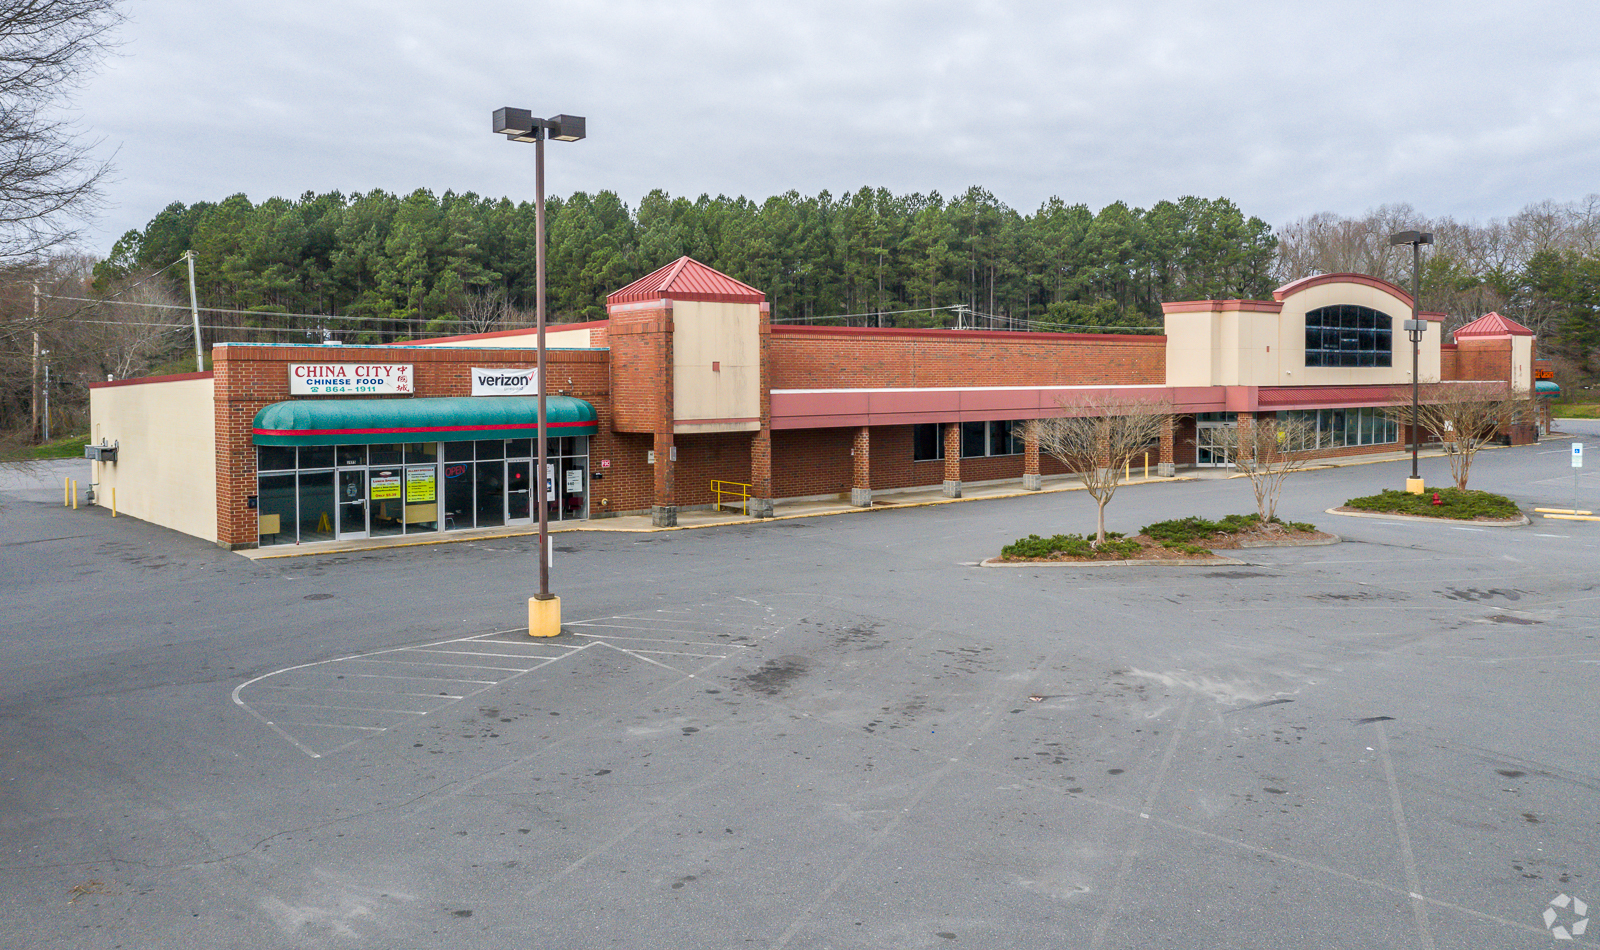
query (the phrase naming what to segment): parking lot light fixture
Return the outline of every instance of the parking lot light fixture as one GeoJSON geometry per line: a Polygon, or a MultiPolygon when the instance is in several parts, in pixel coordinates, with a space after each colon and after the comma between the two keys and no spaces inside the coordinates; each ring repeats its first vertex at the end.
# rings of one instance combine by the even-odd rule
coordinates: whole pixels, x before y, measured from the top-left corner
{"type": "Polygon", "coordinates": [[[1411,245],[1413,249],[1412,312],[1411,318],[1404,325],[1412,350],[1412,379],[1413,401],[1411,418],[1412,472],[1407,481],[1406,490],[1411,493],[1420,494],[1425,490],[1418,466],[1419,442],[1419,357],[1420,343],[1426,330],[1427,323],[1420,318],[1420,246],[1434,244],[1433,233],[1409,230],[1390,235],[1389,246],[1411,245]]]}
{"type": "Polygon", "coordinates": [[[544,637],[560,634],[560,600],[549,590],[550,550],[548,519],[548,483],[546,335],[546,266],[544,188],[544,143],[546,136],[561,141],[576,141],[586,137],[585,117],[561,115],[548,119],[534,117],[529,109],[505,107],[493,111],[492,131],[513,141],[535,143],[536,350],[537,378],[537,468],[531,489],[535,492],[538,513],[539,593],[529,600],[529,635],[544,637]]]}

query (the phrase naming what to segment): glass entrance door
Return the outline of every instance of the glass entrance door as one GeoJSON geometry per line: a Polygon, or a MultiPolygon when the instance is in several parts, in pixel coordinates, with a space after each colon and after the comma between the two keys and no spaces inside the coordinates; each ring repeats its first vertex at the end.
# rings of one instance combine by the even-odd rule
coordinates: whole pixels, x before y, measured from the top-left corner
{"type": "Polygon", "coordinates": [[[365,470],[341,470],[339,474],[338,499],[338,538],[367,538],[368,530],[367,522],[368,510],[367,475],[365,470]]]}
{"type": "Polygon", "coordinates": [[[531,461],[524,460],[507,460],[506,465],[506,487],[507,522],[511,524],[524,524],[532,521],[531,461]]]}
{"type": "Polygon", "coordinates": [[[1197,422],[1196,437],[1196,465],[1203,467],[1224,467],[1232,464],[1231,447],[1235,437],[1236,428],[1233,424],[1201,420],[1197,422]]]}

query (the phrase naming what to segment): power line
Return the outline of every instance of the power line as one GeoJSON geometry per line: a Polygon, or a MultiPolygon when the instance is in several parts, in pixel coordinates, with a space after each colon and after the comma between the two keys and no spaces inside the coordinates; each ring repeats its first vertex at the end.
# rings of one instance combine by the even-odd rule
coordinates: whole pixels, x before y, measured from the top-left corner
{"type": "MultiPolygon", "coordinates": [[[[197,309],[209,312],[260,317],[264,316],[299,317],[320,320],[363,321],[391,323],[418,323],[427,324],[429,320],[422,318],[398,318],[329,314],[319,314],[258,310],[243,310],[202,306],[197,309]]],[[[118,305],[188,311],[189,307],[180,305],[127,301],[121,301],[118,305]]],[[[51,299],[74,301],[88,301],[92,304],[108,302],[110,298],[106,300],[60,295],[42,294],[39,296],[51,299]]]]}

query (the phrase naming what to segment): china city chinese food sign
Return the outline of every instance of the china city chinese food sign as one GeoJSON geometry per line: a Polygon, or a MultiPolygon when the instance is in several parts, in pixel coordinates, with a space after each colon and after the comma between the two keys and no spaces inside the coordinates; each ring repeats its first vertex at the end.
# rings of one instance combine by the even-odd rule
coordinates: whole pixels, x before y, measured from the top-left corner
{"type": "Polygon", "coordinates": [[[290,364],[289,369],[290,395],[408,395],[413,393],[413,364],[356,364],[290,364]]]}

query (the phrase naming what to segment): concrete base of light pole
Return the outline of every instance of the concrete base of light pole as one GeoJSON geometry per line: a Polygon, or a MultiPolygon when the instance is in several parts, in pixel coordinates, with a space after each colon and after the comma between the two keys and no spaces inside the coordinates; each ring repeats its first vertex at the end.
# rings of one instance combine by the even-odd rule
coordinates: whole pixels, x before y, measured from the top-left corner
{"type": "Polygon", "coordinates": [[[534,637],[554,637],[561,633],[561,618],[560,597],[551,594],[547,599],[541,599],[537,596],[529,599],[529,636],[534,637]]]}
{"type": "Polygon", "coordinates": [[[1406,492],[1419,495],[1424,493],[1424,480],[1421,478],[1414,478],[1408,477],[1406,481],[1406,492]]]}

